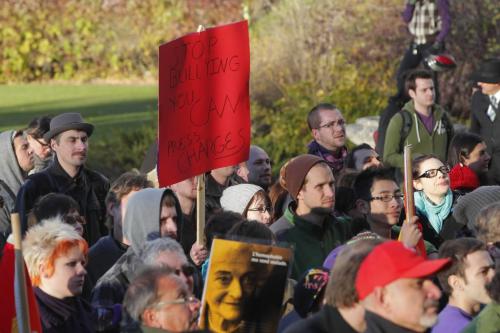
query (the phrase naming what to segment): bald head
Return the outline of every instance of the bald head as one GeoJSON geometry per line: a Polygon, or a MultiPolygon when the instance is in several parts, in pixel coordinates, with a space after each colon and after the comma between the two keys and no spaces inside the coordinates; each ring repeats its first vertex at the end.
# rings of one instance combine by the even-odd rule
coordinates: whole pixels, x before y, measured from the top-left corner
{"type": "Polygon", "coordinates": [[[271,172],[271,165],[269,155],[260,147],[253,144],[250,148],[249,160],[247,162],[247,166],[249,171],[248,178],[248,182],[259,186],[267,190],[267,188],[271,185],[272,181],[271,172]]]}

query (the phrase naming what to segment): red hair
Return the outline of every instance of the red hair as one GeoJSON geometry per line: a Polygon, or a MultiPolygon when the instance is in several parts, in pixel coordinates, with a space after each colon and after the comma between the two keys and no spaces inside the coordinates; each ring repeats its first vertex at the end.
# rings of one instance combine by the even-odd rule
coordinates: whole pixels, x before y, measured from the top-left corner
{"type": "MultiPolygon", "coordinates": [[[[44,263],[45,273],[50,277],[54,274],[55,268],[55,263],[56,259],[65,255],[74,247],[78,246],[86,258],[88,251],[88,245],[86,241],[82,239],[72,239],[70,240],[63,240],[58,243],[48,258],[44,263]]],[[[41,282],[41,276],[37,274],[30,276],[31,280],[33,286],[39,286],[41,282]]]]}

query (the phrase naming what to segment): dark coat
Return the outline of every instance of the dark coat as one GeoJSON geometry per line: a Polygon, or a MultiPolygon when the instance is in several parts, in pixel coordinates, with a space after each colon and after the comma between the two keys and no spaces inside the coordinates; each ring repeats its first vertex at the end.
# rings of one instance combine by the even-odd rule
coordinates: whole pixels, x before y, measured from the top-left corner
{"type": "Polygon", "coordinates": [[[356,331],[346,322],[337,309],[326,304],[319,312],[305,319],[298,321],[290,326],[284,333],[299,333],[303,332],[318,333],[339,332],[346,333],[356,333],[356,331]]]}
{"type": "Polygon", "coordinates": [[[78,297],[71,297],[60,300],[49,295],[38,288],[35,288],[34,290],[40,313],[40,317],[42,325],[43,333],[61,333],[65,332],[78,333],[86,333],[95,332],[94,328],[95,318],[91,306],[85,301],[78,297]]]}
{"type": "Polygon", "coordinates": [[[37,199],[49,193],[60,193],[68,195],[74,199],[80,206],[80,214],[84,216],[86,220],[84,227],[84,237],[91,246],[100,238],[101,234],[106,232],[105,221],[106,213],[105,198],[109,189],[109,180],[101,174],[86,168],[82,167],[77,175],[73,179],[68,175],[60,165],[56,157],[48,168],[38,173],[29,176],[19,191],[17,198],[15,209],[20,215],[23,233],[28,230],[27,217],[37,199]]]}
{"type": "Polygon", "coordinates": [[[484,140],[486,144],[488,153],[491,155],[491,159],[489,173],[490,178],[498,185],[500,185],[500,116],[499,114],[492,123],[486,113],[488,109],[490,101],[488,96],[483,94],[479,91],[472,96],[471,107],[471,124],[470,131],[480,135],[484,140]]]}
{"type": "Polygon", "coordinates": [[[88,258],[88,263],[86,267],[87,273],[85,280],[83,292],[83,296],[85,299],[90,301],[91,292],[97,282],[118,260],[126,251],[127,247],[116,240],[111,234],[107,236],[103,237],[89,249],[88,258]]]}

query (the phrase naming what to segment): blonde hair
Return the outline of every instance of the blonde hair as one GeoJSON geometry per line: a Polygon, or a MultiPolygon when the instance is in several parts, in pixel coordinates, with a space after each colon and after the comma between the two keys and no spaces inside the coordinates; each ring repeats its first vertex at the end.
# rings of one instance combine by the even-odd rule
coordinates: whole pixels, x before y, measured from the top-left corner
{"type": "Polygon", "coordinates": [[[54,263],[57,258],[66,253],[74,246],[78,246],[86,256],[88,251],[88,247],[87,243],[78,233],[74,227],[63,222],[60,216],[53,218],[44,220],[39,224],[29,229],[23,242],[23,253],[30,277],[34,286],[40,285],[40,280],[42,268],[47,269],[50,278],[54,272],[54,263]]]}

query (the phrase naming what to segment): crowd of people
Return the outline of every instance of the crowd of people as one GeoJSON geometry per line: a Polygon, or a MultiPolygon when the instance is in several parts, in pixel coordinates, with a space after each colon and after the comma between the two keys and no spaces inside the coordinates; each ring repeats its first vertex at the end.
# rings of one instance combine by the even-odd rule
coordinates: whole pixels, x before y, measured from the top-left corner
{"type": "MultiPolygon", "coordinates": [[[[293,254],[277,332],[483,332],[500,332],[500,134],[496,130],[500,123],[496,114],[500,99],[500,59],[485,60],[472,77],[479,87],[471,97],[471,127],[456,134],[450,115],[436,102],[436,74],[424,69],[411,69],[398,84],[407,100],[386,123],[376,149],[365,143],[348,150],[343,112],[332,103],[319,103],[305,116],[312,138],[303,154],[285,161],[273,182],[270,157],[263,148],[251,144],[247,161],[206,172],[204,242],[196,242],[197,176],[163,188],[158,185],[155,157],[145,165],[146,170],[126,172],[110,182],[104,175],[85,166],[94,129],[78,112],[36,117],[25,129],[0,132],[0,251],[12,244],[11,213],[20,214],[24,258],[44,332],[267,332],[265,327],[249,326],[243,321],[242,306],[249,280],[236,264],[252,254],[236,251],[210,259],[213,241],[222,238],[292,247],[293,254]],[[412,169],[415,215],[407,218],[403,203],[403,148],[412,144],[412,169]],[[200,324],[201,298],[206,298],[210,308],[205,319],[209,326],[200,324]],[[215,281],[207,273],[208,267],[228,267],[215,281]],[[206,286],[222,284],[220,291],[206,286]]],[[[442,15],[444,25],[437,28],[410,18],[425,1],[409,1],[405,13],[415,34],[433,35],[433,40],[415,39],[401,66],[409,67],[427,49],[442,49],[449,25],[448,1],[437,1],[431,12],[442,15]]],[[[252,304],[265,309],[265,304],[252,304]]]]}

